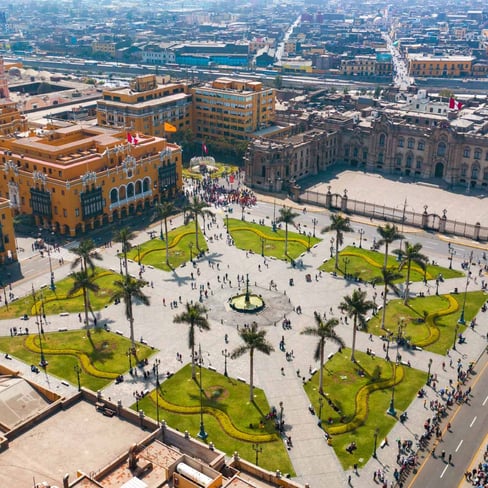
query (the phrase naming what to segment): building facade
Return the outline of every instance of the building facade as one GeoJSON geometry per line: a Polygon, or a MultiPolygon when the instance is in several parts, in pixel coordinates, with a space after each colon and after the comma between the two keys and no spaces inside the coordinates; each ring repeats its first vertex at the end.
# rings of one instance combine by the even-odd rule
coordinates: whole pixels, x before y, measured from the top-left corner
{"type": "Polygon", "coordinates": [[[407,54],[408,68],[409,76],[420,77],[458,77],[469,76],[472,71],[472,65],[476,58],[472,56],[463,56],[459,55],[447,56],[433,56],[421,54],[407,54]]]}
{"type": "MultiPolygon", "coordinates": [[[[0,198],[0,265],[12,262],[17,260],[17,254],[12,211],[11,212],[10,203],[6,198],[0,198]]],[[[0,287],[2,281],[0,278],[0,287]]]]}
{"type": "Polygon", "coordinates": [[[139,212],[164,198],[173,198],[182,188],[181,161],[181,148],[159,137],[138,135],[137,142],[128,143],[126,131],[97,127],[85,127],[74,125],[65,128],[46,130],[44,134],[3,141],[0,159],[0,197],[9,198],[14,213],[33,214],[38,226],[61,234],[73,236],[139,212]]]}
{"type": "Polygon", "coordinates": [[[197,140],[207,141],[222,138],[237,141],[245,141],[251,139],[254,132],[270,126],[274,122],[275,114],[275,94],[274,89],[263,87],[262,82],[224,78],[215,79],[211,84],[192,88],[193,98],[193,132],[197,140]]]}
{"type": "Polygon", "coordinates": [[[155,75],[138,76],[132,81],[130,87],[113,90],[104,90],[101,100],[97,101],[97,121],[99,126],[115,127],[133,132],[161,137],[166,135],[164,124],[169,123],[179,130],[189,129],[191,125],[191,113],[192,97],[185,83],[173,83],[159,84],[155,75]]]}

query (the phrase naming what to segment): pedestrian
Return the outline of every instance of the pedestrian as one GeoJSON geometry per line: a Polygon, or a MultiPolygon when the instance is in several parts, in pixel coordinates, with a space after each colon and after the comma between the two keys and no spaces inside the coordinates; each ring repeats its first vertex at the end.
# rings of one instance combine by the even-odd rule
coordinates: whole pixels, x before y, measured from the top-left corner
{"type": "Polygon", "coordinates": [[[445,459],[445,450],[442,450],[441,455],[441,457],[444,461],[445,459]]]}
{"type": "Polygon", "coordinates": [[[450,453],[448,457],[448,464],[451,464],[452,458],[452,454],[450,453]]]}

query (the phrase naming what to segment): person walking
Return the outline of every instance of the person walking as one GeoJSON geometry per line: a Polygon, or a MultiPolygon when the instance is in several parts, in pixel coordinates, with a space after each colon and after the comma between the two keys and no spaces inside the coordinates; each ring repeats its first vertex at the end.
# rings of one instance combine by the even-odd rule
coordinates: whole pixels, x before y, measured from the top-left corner
{"type": "Polygon", "coordinates": [[[451,464],[452,458],[452,454],[450,453],[448,457],[448,464],[451,464]]]}

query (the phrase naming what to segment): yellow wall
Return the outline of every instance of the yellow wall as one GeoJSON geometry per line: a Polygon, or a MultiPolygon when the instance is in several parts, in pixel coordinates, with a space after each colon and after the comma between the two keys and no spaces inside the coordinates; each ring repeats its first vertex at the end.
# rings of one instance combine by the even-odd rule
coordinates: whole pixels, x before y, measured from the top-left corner
{"type": "Polygon", "coordinates": [[[441,76],[453,77],[469,75],[472,69],[472,59],[470,58],[463,59],[449,58],[441,58],[437,59],[427,58],[416,58],[414,57],[409,59],[409,74],[413,76],[432,76],[436,77],[441,76]]]}
{"type": "MultiPolygon", "coordinates": [[[[12,211],[11,211],[9,201],[0,197],[0,264],[17,260],[16,243],[15,238],[12,211]]],[[[0,284],[2,280],[0,277],[0,284]]]]}

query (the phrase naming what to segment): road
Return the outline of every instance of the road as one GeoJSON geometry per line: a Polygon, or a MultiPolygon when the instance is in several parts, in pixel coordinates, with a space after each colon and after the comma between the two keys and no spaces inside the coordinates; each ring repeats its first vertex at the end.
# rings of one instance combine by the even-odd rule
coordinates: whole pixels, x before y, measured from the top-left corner
{"type": "Polygon", "coordinates": [[[443,440],[436,448],[436,455],[427,454],[424,463],[420,468],[417,476],[413,478],[408,487],[413,488],[443,488],[447,486],[456,486],[464,480],[464,473],[469,466],[474,455],[478,450],[483,442],[486,434],[485,427],[488,421],[488,359],[485,353],[477,365],[475,374],[471,383],[472,387],[472,396],[469,405],[455,406],[451,412],[451,431],[443,432],[443,440]],[[446,461],[441,460],[440,455],[443,449],[446,454],[446,461]],[[452,453],[452,462],[448,465],[447,458],[452,453]]]}

